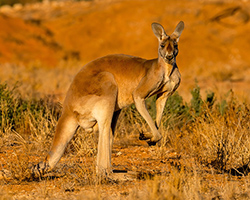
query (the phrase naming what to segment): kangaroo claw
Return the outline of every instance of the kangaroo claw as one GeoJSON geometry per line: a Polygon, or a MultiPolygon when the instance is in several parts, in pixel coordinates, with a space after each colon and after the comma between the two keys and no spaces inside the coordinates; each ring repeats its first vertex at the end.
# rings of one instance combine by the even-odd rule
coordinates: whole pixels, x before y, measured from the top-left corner
{"type": "Polygon", "coordinates": [[[49,167],[48,163],[40,162],[42,163],[39,163],[35,165],[31,168],[31,172],[34,177],[41,177],[48,171],[49,167]]]}
{"type": "Polygon", "coordinates": [[[149,132],[145,133],[141,132],[140,133],[139,139],[142,140],[149,140],[154,136],[149,132]]]}

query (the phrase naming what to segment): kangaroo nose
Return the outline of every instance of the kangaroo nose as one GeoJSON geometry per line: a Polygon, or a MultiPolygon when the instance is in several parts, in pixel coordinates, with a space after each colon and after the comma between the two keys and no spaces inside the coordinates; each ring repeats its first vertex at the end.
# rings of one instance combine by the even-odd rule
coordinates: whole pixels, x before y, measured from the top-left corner
{"type": "Polygon", "coordinates": [[[167,56],[166,54],[166,59],[170,60],[174,57],[173,56],[172,54],[168,54],[167,56]]]}

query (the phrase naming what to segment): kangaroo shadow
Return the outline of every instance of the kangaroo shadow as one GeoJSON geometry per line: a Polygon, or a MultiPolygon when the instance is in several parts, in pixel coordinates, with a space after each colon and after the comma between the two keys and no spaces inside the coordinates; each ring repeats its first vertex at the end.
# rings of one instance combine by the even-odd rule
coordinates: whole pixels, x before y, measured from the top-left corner
{"type": "Polygon", "coordinates": [[[226,171],[227,173],[232,175],[233,176],[247,176],[249,174],[250,170],[250,168],[248,164],[246,164],[238,168],[233,168],[226,171]]]}

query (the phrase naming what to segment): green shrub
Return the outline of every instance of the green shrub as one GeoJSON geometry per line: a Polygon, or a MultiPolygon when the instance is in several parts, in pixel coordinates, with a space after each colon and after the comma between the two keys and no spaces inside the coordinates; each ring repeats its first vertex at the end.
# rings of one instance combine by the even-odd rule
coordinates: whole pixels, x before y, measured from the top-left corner
{"type": "Polygon", "coordinates": [[[166,103],[165,109],[164,110],[163,117],[162,122],[163,120],[163,126],[167,126],[172,129],[177,128],[181,129],[180,128],[189,121],[192,120],[192,116],[190,114],[190,106],[188,106],[188,104],[183,102],[183,98],[177,93],[179,92],[175,92],[172,96],[169,97],[166,103]]]}
{"type": "Polygon", "coordinates": [[[17,86],[10,88],[5,84],[0,84],[0,131],[4,133],[7,130],[11,129],[15,130],[22,129],[25,125],[27,119],[26,118],[27,115],[30,115],[33,120],[37,121],[42,116],[48,120],[52,120],[51,117],[58,119],[60,115],[61,110],[61,106],[53,102],[53,99],[49,98],[37,99],[33,99],[29,100],[21,98],[16,90],[17,86]]]}

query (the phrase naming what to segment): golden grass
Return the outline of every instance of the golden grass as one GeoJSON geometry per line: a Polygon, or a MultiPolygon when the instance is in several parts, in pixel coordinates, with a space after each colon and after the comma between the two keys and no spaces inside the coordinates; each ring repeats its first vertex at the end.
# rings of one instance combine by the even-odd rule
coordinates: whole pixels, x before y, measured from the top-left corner
{"type": "Polygon", "coordinates": [[[71,61],[69,62],[61,62],[53,69],[44,68],[40,63],[33,63],[27,66],[12,64],[0,64],[0,71],[1,71],[0,75],[1,83],[7,83],[11,86],[18,85],[18,91],[23,98],[41,97],[50,96],[56,97],[58,101],[62,102],[65,94],[76,73],[78,72],[83,65],[83,63],[75,61],[71,61]]]}
{"type": "MultiPolygon", "coordinates": [[[[163,137],[162,141],[154,147],[148,147],[146,143],[138,140],[140,132],[148,131],[148,126],[133,106],[122,111],[118,122],[112,157],[112,163],[115,169],[124,169],[136,172],[138,176],[132,181],[100,181],[95,174],[95,168],[98,134],[87,133],[80,129],[69,144],[63,157],[54,170],[40,179],[32,177],[30,167],[43,159],[50,148],[60,109],[56,110],[57,105],[48,100],[51,91],[55,90],[65,94],[66,88],[78,67],[66,67],[64,72],[58,69],[48,71],[40,68],[19,68],[9,65],[5,78],[10,90],[15,84],[13,80],[19,79],[21,83],[13,92],[14,103],[20,98],[28,102],[41,97],[41,101],[35,101],[37,106],[30,106],[15,118],[18,123],[13,126],[9,123],[0,131],[0,199],[26,198],[44,199],[149,199],[250,199],[249,161],[250,157],[249,119],[250,113],[248,104],[239,101],[232,91],[225,97],[219,100],[208,102],[206,98],[201,99],[198,86],[193,91],[193,101],[184,103],[180,96],[175,95],[169,100],[164,113],[161,130],[163,137]],[[24,85],[31,85],[26,95],[27,90],[24,85]],[[44,77],[48,73],[52,78],[44,77]],[[65,72],[69,74],[65,80],[65,72]],[[37,81],[41,85],[36,88],[37,81]],[[29,76],[37,78],[26,79],[29,76]]],[[[154,97],[147,102],[151,113],[154,117],[154,97]]],[[[2,98],[0,106],[7,105],[2,98]]],[[[8,120],[8,115],[3,115],[2,119],[8,120]]]]}

